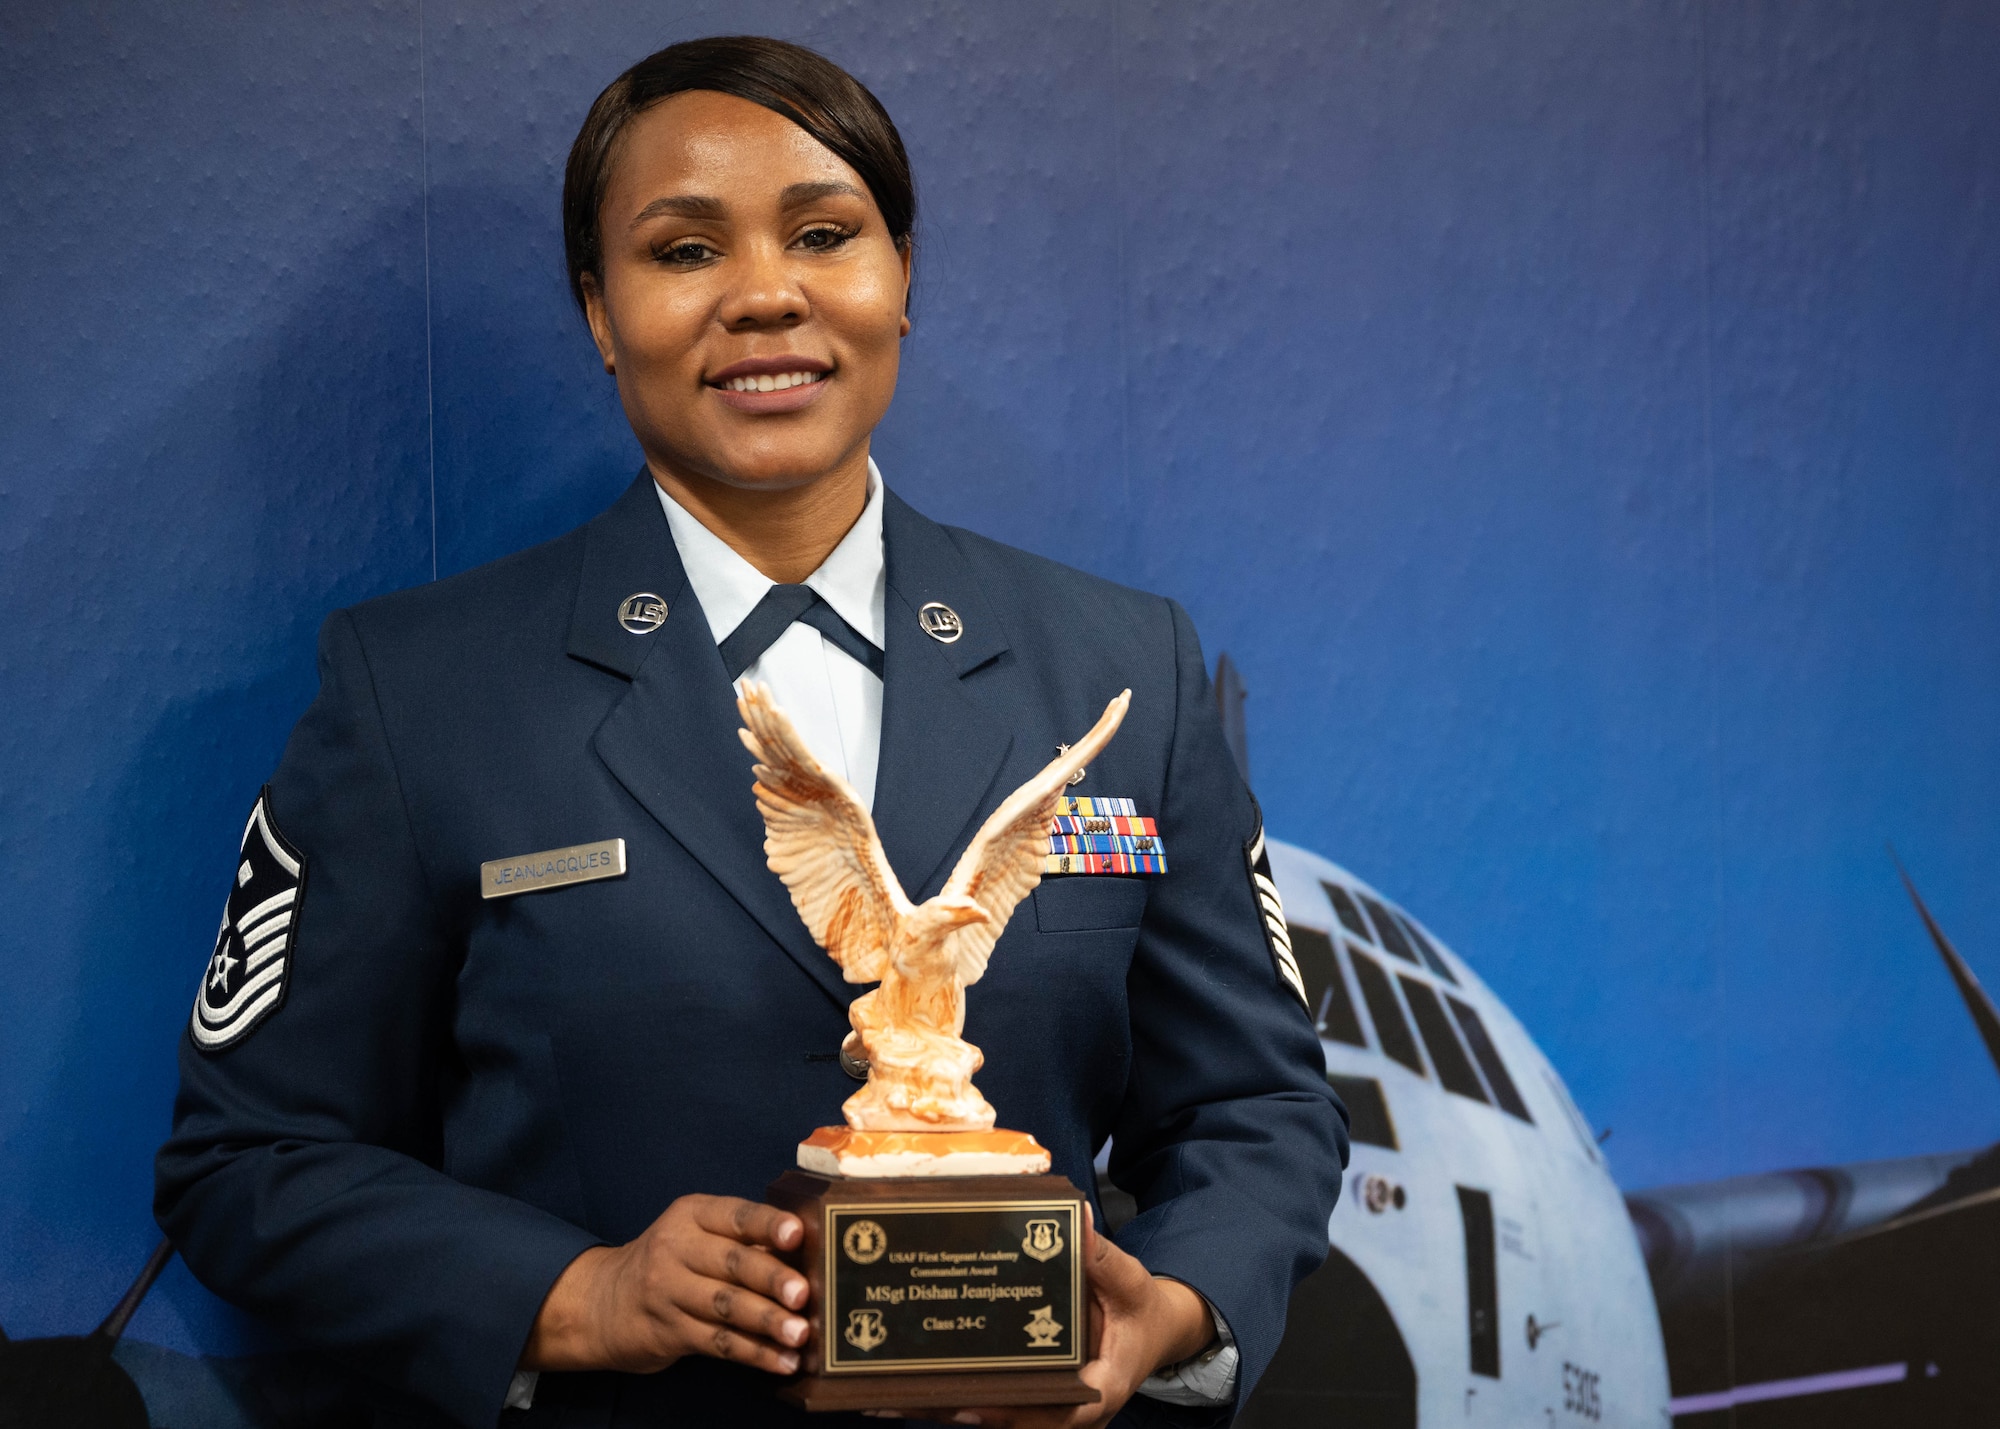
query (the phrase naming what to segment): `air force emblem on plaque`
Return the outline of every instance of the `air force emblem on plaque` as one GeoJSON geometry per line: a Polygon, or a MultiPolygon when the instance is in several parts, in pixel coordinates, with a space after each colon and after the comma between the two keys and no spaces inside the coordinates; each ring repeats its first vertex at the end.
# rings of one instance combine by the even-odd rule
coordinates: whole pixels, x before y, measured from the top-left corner
{"type": "Polygon", "coordinates": [[[887,1331],[882,1313],[873,1309],[854,1309],[849,1312],[848,1323],[843,1336],[848,1342],[865,1353],[878,1347],[887,1340],[887,1331]]]}
{"type": "Polygon", "coordinates": [[[1023,1252],[1037,1261],[1046,1262],[1060,1254],[1064,1248],[1064,1242],[1060,1232],[1060,1223],[1054,1219],[1031,1219],[1026,1224],[1026,1234],[1022,1243],[1023,1252]]]}
{"type": "Polygon", "coordinates": [[[293,939],[303,898],[306,869],[304,856],[288,844],[276,827],[271,814],[268,785],[260,794],[244,832],[236,874],[218,937],[193,1008],[189,1030],[197,1046],[206,1053],[219,1052],[242,1040],[281,1004],[286,994],[293,939]]]}

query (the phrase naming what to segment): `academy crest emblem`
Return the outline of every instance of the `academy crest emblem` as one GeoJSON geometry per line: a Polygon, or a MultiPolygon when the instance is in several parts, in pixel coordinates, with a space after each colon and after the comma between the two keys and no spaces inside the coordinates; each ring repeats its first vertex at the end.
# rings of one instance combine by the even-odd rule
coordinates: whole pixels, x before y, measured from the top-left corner
{"type": "Polygon", "coordinates": [[[199,1049],[214,1054],[242,1040],[281,1004],[286,994],[293,942],[303,898],[306,869],[304,856],[283,838],[272,819],[268,785],[257,800],[242,839],[237,870],[213,952],[205,970],[190,1020],[190,1033],[199,1049]]]}
{"type": "Polygon", "coordinates": [[[1026,1224],[1026,1234],[1022,1243],[1023,1253],[1038,1261],[1047,1262],[1062,1252],[1065,1243],[1060,1233],[1060,1223],[1053,1219],[1031,1219],[1026,1224]]]}
{"type": "Polygon", "coordinates": [[[1029,1338],[1029,1348],[1038,1349],[1058,1348],[1063,1326],[1053,1317],[1053,1305],[1045,1305],[1034,1310],[1024,1329],[1029,1338]]]}
{"type": "Polygon", "coordinates": [[[855,1347],[865,1353],[879,1347],[887,1338],[887,1331],[881,1312],[873,1309],[854,1309],[849,1312],[844,1338],[855,1347]]]}

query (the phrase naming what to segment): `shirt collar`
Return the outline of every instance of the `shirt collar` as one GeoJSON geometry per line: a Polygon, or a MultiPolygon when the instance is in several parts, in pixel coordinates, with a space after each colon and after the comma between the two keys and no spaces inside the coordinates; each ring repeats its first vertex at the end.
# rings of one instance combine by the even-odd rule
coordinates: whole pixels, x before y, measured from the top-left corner
{"type": "MultiPolygon", "coordinates": [[[[879,468],[870,458],[868,493],[862,514],[806,582],[844,620],[878,648],[884,648],[886,637],[886,569],[883,541],[883,484],[879,468]]],[[[775,584],[654,483],[682,564],[717,644],[726,639],[775,584]]]]}

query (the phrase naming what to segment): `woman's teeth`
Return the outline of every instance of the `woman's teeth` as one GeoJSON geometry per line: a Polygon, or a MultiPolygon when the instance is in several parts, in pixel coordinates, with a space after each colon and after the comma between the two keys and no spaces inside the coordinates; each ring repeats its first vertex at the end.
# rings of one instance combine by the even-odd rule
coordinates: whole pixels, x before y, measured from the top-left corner
{"type": "Polygon", "coordinates": [[[816,382],[823,378],[824,373],[803,371],[777,374],[767,374],[735,378],[724,384],[727,390],[738,392],[768,392],[816,382]]]}

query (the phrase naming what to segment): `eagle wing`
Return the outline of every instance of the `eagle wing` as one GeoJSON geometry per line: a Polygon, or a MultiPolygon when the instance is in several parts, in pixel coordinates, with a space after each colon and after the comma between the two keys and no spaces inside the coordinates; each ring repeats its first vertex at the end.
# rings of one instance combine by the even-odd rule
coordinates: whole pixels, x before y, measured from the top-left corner
{"type": "Polygon", "coordinates": [[[751,683],[737,701],[744,727],[738,734],[756,760],[754,793],[765,824],[767,865],[782,879],[811,935],[841,966],[846,982],[879,981],[887,971],[889,948],[897,923],[913,909],[887,860],[870,815],[848,783],[819,764],[765,685],[751,683]]]}
{"type": "Polygon", "coordinates": [[[1043,861],[1048,854],[1051,823],[1071,777],[1091,761],[1113,737],[1130,705],[1129,688],[1113,699],[1090,732],[1002,802],[981,827],[960,858],[942,892],[972,899],[988,913],[988,922],[961,927],[951,935],[951,949],[960,981],[968,986],[982,977],[991,951],[1017,904],[1041,881],[1043,861]]]}

